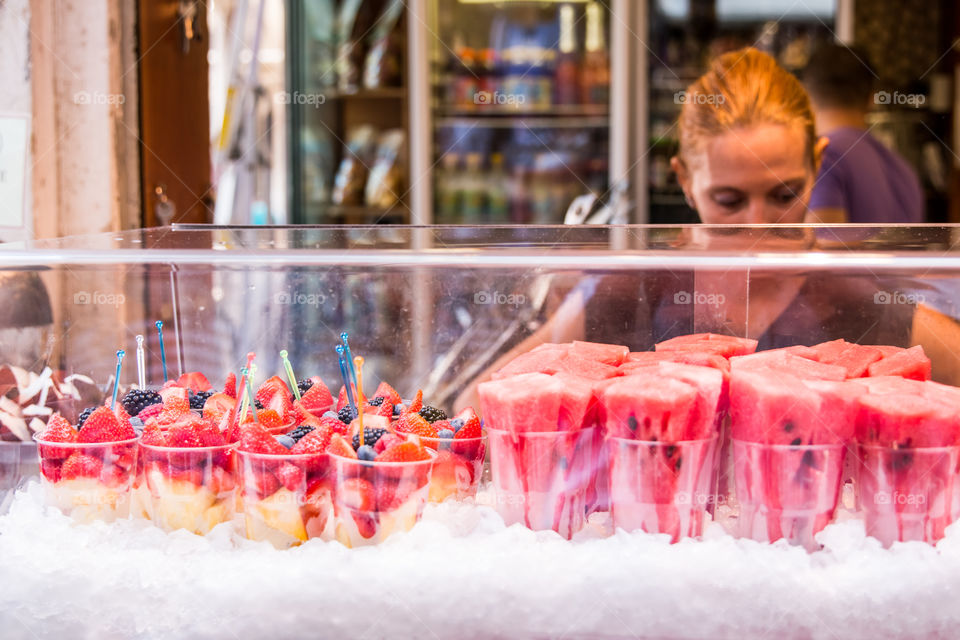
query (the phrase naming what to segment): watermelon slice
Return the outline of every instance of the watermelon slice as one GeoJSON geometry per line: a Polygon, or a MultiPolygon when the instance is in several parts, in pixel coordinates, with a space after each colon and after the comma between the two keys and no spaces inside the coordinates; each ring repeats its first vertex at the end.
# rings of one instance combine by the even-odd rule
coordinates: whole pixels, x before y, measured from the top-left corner
{"type": "Polygon", "coordinates": [[[953,446],[960,443],[960,409],[955,402],[945,401],[932,395],[923,396],[905,393],[887,393],[882,395],[868,394],[860,397],[860,410],[857,426],[857,437],[860,444],[901,449],[953,446]]]}
{"type": "Polygon", "coordinates": [[[602,425],[608,438],[621,438],[646,441],[679,442],[687,439],[691,421],[695,417],[698,392],[694,386],[679,380],[666,378],[658,373],[650,372],[618,378],[605,385],[600,392],[600,409],[602,425]]]}
{"type": "Polygon", "coordinates": [[[816,379],[842,381],[847,378],[847,370],[839,366],[825,364],[795,355],[787,350],[771,350],[745,356],[731,358],[730,362],[732,373],[740,370],[774,369],[782,371],[803,379],[816,379]]]}
{"type": "Polygon", "coordinates": [[[869,376],[885,376],[894,375],[916,380],[929,380],[931,375],[931,362],[924,352],[922,346],[918,345],[888,356],[870,365],[867,371],[869,376]]]}
{"type": "Polygon", "coordinates": [[[755,353],[758,341],[751,339],[707,333],[680,336],[655,344],[655,351],[697,351],[707,353],[711,353],[725,357],[741,356],[755,353]]]}
{"type": "Polygon", "coordinates": [[[561,394],[558,430],[573,430],[595,426],[597,401],[594,392],[595,381],[567,373],[559,373],[554,376],[554,379],[561,382],[564,388],[561,394]]]}
{"type": "Polygon", "coordinates": [[[660,364],[660,371],[664,375],[691,385],[696,389],[698,393],[694,409],[684,440],[697,440],[711,437],[717,430],[719,426],[717,418],[719,413],[726,405],[727,400],[724,396],[726,387],[723,373],[719,370],[712,368],[679,363],[666,362],[660,364]]]}
{"type": "Polygon", "coordinates": [[[538,373],[553,374],[564,369],[563,362],[567,359],[568,349],[560,348],[542,349],[519,355],[490,377],[495,380],[527,373],[538,373]]]}
{"type": "Polygon", "coordinates": [[[835,340],[814,346],[813,349],[817,352],[819,361],[826,364],[841,366],[846,369],[848,378],[860,378],[866,373],[869,366],[883,357],[883,353],[874,347],[864,346],[842,340],[835,340]]]}
{"type": "Polygon", "coordinates": [[[623,363],[629,351],[627,346],[588,342],[574,341],[570,347],[570,354],[588,360],[592,360],[613,366],[618,366],[623,363]]]}
{"type": "Polygon", "coordinates": [[[557,431],[560,423],[560,414],[562,401],[566,388],[563,381],[542,373],[528,373],[483,383],[477,386],[482,415],[488,428],[516,433],[542,431],[557,431]]]}

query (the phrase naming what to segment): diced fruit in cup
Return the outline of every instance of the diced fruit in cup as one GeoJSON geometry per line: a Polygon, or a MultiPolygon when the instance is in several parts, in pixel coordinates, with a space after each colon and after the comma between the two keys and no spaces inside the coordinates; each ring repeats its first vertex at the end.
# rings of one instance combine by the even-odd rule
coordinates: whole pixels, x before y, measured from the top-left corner
{"type": "Polygon", "coordinates": [[[128,421],[121,421],[108,407],[98,407],[87,419],[79,432],[78,442],[89,443],[96,443],[117,442],[136,438],[137,434],[128,421]]]}

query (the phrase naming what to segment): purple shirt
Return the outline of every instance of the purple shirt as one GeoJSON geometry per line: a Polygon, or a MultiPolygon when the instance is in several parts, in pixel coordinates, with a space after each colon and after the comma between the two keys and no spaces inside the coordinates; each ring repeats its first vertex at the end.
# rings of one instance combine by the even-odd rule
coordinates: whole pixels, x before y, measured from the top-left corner
{"type": "Polygon", "coordinates": [[[924,198],[919,180],[911,167],[897,154],[887,148],[866,131],[851,127],[841,127],[827,134],[829,143],[824,153],[822,164],[813,189],[809,207],[812,211],[825,208],[836,208],[846,210],[849,223],[923,223],[924,198]]]}

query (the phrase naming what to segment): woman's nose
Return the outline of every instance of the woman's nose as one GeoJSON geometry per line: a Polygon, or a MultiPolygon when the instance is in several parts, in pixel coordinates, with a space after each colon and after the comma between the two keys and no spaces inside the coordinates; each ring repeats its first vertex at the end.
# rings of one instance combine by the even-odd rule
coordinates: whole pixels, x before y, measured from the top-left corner
{"type": "Polygon", "coordinates": [[[764,198],[750,198],[745,214],[744,224],[765,224],[776,223],[779,213],[775,210],[767,205],[764,198]]]}

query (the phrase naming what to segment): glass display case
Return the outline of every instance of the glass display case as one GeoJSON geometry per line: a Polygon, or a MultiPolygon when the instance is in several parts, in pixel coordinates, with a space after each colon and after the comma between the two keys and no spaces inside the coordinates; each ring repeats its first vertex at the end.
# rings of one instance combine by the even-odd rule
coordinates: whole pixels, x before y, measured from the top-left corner
{"type": "MultiPolygon", "coordinates": [[[[922,345],[931,362],[933,380],[952,385],[960,381],[960,229],[953,227],[826,227],[628,226],[616,227],[380,226],[220,227],[177,226],[0,246],[6,309],[0,316],[0,363],[61,380],[84,375],[100,398],[80,397],[65,413],[102,400],[112,387],[118,348],[134,354],[137,334],[147,336],[146,384],[156,387],[165,379],[154,322],[164,320],[168,377],[200,370],[217,389],[256,352],[259,379],[285,374],[279,353],[285,349],[299,377],[320,376],[336,394],[342,375],[335,348],[346,330],[354,353],[365,357],[364,387],[387,381],[407,400],[422,389],[424,402],[451,415],[478,403],[478,385],[519,355],[577,341],[622,345],[623,352],[642,353],[687,334],[710,333],[754,340],[758,351],[839,340],[894,349],[922,345]]],[[[587,498],[593,512],[570,542],[552,532],[505,525],[485,474],[476,499],[428,506],[419,525],[379,546],[356,551],[316,539],[288,552],[250,541],[223,524],[206,537],[158,531],[137,520],[79,526],[42,506],[32,468],[0,522],[0,581],[19,586],[0,595],[0,623],[16,637],[91,629],[93,610],[98,628],[119,635],[296,635],[321,629],[333,636],[401,637],[432,633],[440,637],[689,637],[779,634],[860,636],[879,623],[892,636],[936,635],[955,625],[955,608],[929,598],[932,591],[949,593],[956,580],[957,535],[953,526],[937,546],[912,543],[885,549],[865,535],[854,506],[816,538],[824,548],[810,556],[796,547],[734,539],[716,510],[701,539],[670,545],[670,536],[612,530],[597,494],[587,498]],[[86,585],[53,597],[50,583],[86,585]]],[[[8,414],[39,404],[7,365],[0,368],[0,435],[9,440],[8,414]]],[[[138,381],[130,355],[119,372],[123,389],[138,381]]],[[[34,432],[49,415],[35,410],[24,422],[34,432]]],[[[36,450],[25,447],[20,457],[36,461],[36,450]]]]}

